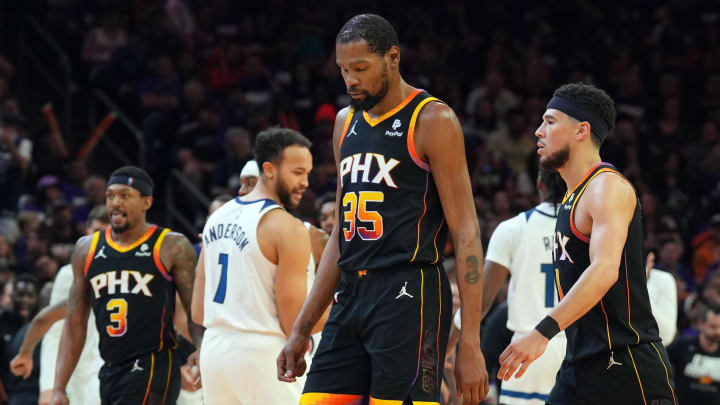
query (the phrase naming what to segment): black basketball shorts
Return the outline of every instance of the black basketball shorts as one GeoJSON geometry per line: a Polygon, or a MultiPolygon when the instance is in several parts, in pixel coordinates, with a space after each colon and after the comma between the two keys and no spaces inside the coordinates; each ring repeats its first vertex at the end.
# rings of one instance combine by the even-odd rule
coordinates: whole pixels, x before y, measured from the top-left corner
{"type": "Polygon", "coordinates": [[[154,352],[129,361],[130,362],[110,365],[104,364],[99,373],[101,405],[174,405],[179,395],[181,383],[180,368],[180,361],[174,349],[166,349],[158,353],[154,352]]]}

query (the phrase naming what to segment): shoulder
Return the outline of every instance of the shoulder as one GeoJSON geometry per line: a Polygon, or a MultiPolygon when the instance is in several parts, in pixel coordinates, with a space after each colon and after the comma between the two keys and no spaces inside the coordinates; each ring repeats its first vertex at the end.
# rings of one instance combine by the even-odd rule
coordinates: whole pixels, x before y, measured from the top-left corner
{"type": "Polygon", "coordinates": [[[329,235],[324,231],[311,224],[310,223],[308,229],[310,237],[313,242],[316,241],[323,241],[329,238],[329,235]]]}
{"type": "Polygon", "coordinates": [[[453,109],[446,104],[438,100],[434,100],[426,103],[423,107],[418,116],[418,122],[419,126],[429,126],[455,124],[459,125],[458,119],[453,109]]]}
{"type": "Polygon", "coordinates": [[[276,231],[279,233],[301,233],[308,234],[307,229],[301,220],[293,216],[284,209],[277,208],[271,210],[264,214],[259,223],[258,227],[262,226],[265,231],[276,231]]]}
{"type": "Polygon", "coordinates": [[[171,247],[178,245],[185,245],[183,244],[191,245],[187,237],[181,233],[172,231],[168,231],[163,241],[163,246],[171,247]]]}
{"type": "Polygon", "coordinates": [[[95,234],[90,235],[82,236],[76,243],[72,253],[72,259],[73,261],[77,258],[85,259],[89,252],[94,238],[95,234]]]}
{"type": "Polygon", "coordinates": [[[614,171],[610,172],[602,172],[597,175],[595,179],[588,184],[586,193],[591,195],[590,200],[593,207],[598,209],[605,208],[617,209],[630,211],[634,210],[637,198],[633,187],[628,180],[619,173],[614,171]]]}
{"type": "Polygon", "coordinates": [[[165,236],[160,249],[160,253],[163,263],[177,263],[189,260],[196,260],[197,256],[194,249],[186,236],[178,232],[169,231],[165,236]]]}

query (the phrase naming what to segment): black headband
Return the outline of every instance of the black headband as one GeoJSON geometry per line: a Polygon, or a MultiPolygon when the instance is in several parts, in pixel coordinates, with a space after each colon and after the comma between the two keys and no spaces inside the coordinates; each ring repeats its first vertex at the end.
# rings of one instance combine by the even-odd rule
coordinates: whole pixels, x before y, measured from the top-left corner
{"type": "Polygon", "coordinates": [[[549,102],[546,107],[548,109],[552,108],[561,111],[582,122],[586,121],[590,124],[591,132],[595,134],[602,142],[607,138],[610,132],[610,129],[607,123],[594,112],[586,109],[570,100],[560,96],[554,96],[549,102]]]}
{"type": "Polygon", "coordinates": [[[152,196],[153,188],[149,183],[141,179],[125,175],[115,175],[109,178],[108,185],[118,184],[128,186],[137,189],[143,197],[152,196]]]}

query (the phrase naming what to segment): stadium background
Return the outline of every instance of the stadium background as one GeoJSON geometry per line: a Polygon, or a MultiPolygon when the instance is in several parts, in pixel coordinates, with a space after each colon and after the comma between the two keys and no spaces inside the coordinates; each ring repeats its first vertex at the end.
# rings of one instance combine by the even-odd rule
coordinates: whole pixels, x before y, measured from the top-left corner
{"type": "MultiPolygon", "coordinates": [[[[253,135],[271,124],[297,128],[314,142],[314,169],[311,185],[295,215],[317,224],[317,200],[335,190],[335,170],[331,149],[332,122],[337,111],[349,102],[334,59],[334,38],[341,24],[354,14],[370,11],[383,15],[396,27],[401,43],[401,72],[408,83],[427,90],[453,107],[463,126],[476,207],[485,245],[498,223],[536,205],[536,161],[534,132],[554,87],[569,81],[585,81],[605,88],[618,104],[617,129],[600,153],[604,160],[614,164],[631,179],[641,196],[647,250],[657,252],[657,267],[670,272],[678,279],[679,334],[693,334],[693,299],[720,300],[720,216],[720,161],[720,12],[714,1],[535,1],[399,2],[366,1],[340,2],[194,0],[135,0],[124,2],[81,0],[0,0],[0,118],[4,132],[18,135],[0,139],[0,284],[6,286],[17,273],[32,273],[45,285],[68,259],[73,242],[81,235],[89,208],[104,201],[104,182],[111,170],[126,163],[145,167],[156,181],[155,203],[149,219],[194,237],[204,221],[208,201],[219,194],[236,194],[239,171],[251,156],[253,135]],[[22,162],[9,151],[8,141],[24,154],[22,162]]],[[[9,288],[3,287],[1,305],[6,312],[12,307],[9,288]]]]}

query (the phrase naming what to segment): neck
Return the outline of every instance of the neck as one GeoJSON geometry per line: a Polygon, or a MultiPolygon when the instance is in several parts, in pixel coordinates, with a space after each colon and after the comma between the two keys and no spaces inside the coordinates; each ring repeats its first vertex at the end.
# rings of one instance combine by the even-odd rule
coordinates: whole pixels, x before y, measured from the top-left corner
{"type": "Polygon", "coordinates": [[[702,333],[699,336],[699,341],[700,345],[704,351],[709,352],[714,352],[720,349],[720,343],[718,342],[714,342],[710,340],[702,333]]]}
{"type": "Polygon", "coordinates": [[[376,117],[382,115],[391,110],[398,105],[413,92],[415,88],[406,83],[399,75],[396,83],[390,82],[388,93],[382,100],[367,112],[371,115],[376,117]]]}
{"type": "Polygon", "coordinates": [[[567,163],[562,167],[557,169],[567,186],[567,194],[572,193],[574,189],[583,178],[590,170],[592,168],[601,162],[599,151],[592,149],[594,150],[574,156],[571,151],[571,156],[567,163]]]}
{"type": "Polygon", "coordinates": [[[270,199],[274,201],[280,205],[284,206],[280,200],[279,196],[267,182],[269,179],[262,174],[255,187],[252,191],[241,199],[246,200],[270,199]]]}
{"type": "Polygon", "coordinates": [[[112,238],[114,242],[118,243],[120,245],[128,245],[133,243],[145,234],[150,226],[146,221],[143,217],[137,224],[126,231],[121,233],[117,233],[111,229],[112,238]]]}

